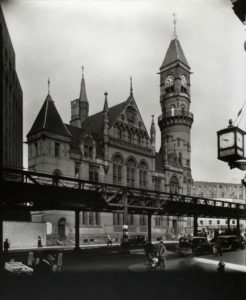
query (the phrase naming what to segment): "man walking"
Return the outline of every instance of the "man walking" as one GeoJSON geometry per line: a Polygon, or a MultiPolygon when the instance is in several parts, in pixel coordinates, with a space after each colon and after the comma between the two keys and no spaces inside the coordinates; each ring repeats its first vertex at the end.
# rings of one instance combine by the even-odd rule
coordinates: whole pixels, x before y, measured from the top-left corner
{"type": "Polygon", "coordinates": [[[157,249],[157,253],[160,264],[160,268],[163,270],[165,269],[166,265],[166,261],[167,251],[165,246],[162,240],[160,240],[160,244],[159,242],[157,249]]]}

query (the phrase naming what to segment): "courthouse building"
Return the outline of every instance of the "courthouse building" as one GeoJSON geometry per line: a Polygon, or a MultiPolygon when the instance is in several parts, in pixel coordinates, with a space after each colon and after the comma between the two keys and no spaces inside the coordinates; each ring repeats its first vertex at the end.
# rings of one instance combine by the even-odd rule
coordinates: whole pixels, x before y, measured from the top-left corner
{"type": "MultiPolygon", "coordinates": [[[[101,104],[102,110],[93,115],[89,115],[90,98],[87,94],[84,73],[82,75],[79,98],[71,101],[71,119],[69,125],[63,121],[49,92],[27,136],[29,170],[46,172],[79,178],[94,181],[99,181],[137,188],[150,189],[179,194],[191,194],[192,185],[190,132],[193,121],[193,115],[190,111],[190,68],[176,34],[171,41],[159,71],[160,81],[160,101],[161,107],[158,123],[161,134],[161,147],[156,152],[156,127],[154,117],[149,132],[146,128],[137,105],[131,82],[129,92],[126,91],[126,98],[123,102],[111,107],[106,92],[102,98],[101,104]]],[[[123,217],[121,213],[109,213],[81,212],[81,242],[105,240],[106,233],[115,238],[120,238],[122,231],[123,217]]],[[[47,222],[48,233],[47,237],[50,242],[59,241],[74,241],[74,212],[47,211],[32,214],[33,221],[47,222]]],[[[191,220],[187,218],[152,216],[152,227],[153,237],[164,236],[171,236],[179,234],[188,234],[192,232],[191,220]]],[[[130,214],[128,220],[129,234],[142,234],[147,235],[147,216],[130,214]]]]}

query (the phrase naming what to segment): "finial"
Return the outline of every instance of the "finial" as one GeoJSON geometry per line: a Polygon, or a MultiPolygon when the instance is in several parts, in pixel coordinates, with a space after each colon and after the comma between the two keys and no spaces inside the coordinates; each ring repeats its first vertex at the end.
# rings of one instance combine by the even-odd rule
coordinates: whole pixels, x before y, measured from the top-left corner
{"type": "Polygon", "coordinates": [[[174,26],[173,37],[176,38],[177,37],[176,28],[177,21],[176,17],[176,13],[171,14],[173,15],[173,22],[174,26]]]}
{"type": "Polygon", "coordinates": [[[104,104],[103,112],[108,112],[108,103],[107,98],[108,94],[106,90],[104,94],[105,95],[105,99],[104,104]]]}
{"type": "Polygon", "coordinates": [[[152,114],[151,116],[153,121],[154,121],[154,116],[156,115],[152,114]]]}
{"type": "Polygon", "coordinates": [[[130,95],[133,95],[133,91],[132,82],[132,76],[130,76],[130,95]]]}
{"type": "Polygon", "coordinates": [[[50,95],[50,79],[48,77],[48,95],[50,95]]]}
{"type": "Polygon", "coordinates": [[[82,77],[84,77],[84,66],[82,66],[82,77]]]}

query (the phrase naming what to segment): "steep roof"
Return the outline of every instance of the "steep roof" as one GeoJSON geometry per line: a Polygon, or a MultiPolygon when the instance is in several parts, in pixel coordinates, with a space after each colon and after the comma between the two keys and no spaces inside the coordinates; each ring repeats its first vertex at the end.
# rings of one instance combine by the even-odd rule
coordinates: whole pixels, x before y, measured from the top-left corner
{"type": "Polygon", "coordinates": [[[91,135],[96,142],[96,157],[99,158],[103,158],[103,149],[101,146],[100,141],[98,137],[98,134],[82,128],[76,127],[72,125],[68,124],[65,124],[65,125],[67,129],[71,134],[71,145],[70,143],[71,148],[71,152],[77,154],[81,155],[80,142],[81,144],[81,139],[87,134],[91,135]]]}
{"type": "MultiPolygon", "coordinates": [[[[103,111],[101,111],[89,117],[83,122],[82,127],[82,128],[87,129],[87,128],[90,129],[91,132],[97,133],[98,137],[101,138],[102,138],[103,123],[103,111]]],[[[127,100],[108,109],[109,127],[113,126],[112,125],[119,116],[126,104],[129,99],[129,97],[127,100]]]]}
{"type": "Polygon", "coordinates": [[[179,41],[177,38],[173,38],[175,39],[171,40],[170,44],[163,62],[160,68],[162,68],[174,62],[179,61],[183,63],[185,65],[190,68],[183,51],[179,41]]]}
{"type": "Polygon", "coordinates": [[[28,137],[41,131],[46,131],[63,136],[67,137],[71,137],[71,136],[69,132],[65,126],[56,108],[51,96],[48,94],[35,120],[33,124],[31,129],[27,135],[27,137],[28,137]]]}

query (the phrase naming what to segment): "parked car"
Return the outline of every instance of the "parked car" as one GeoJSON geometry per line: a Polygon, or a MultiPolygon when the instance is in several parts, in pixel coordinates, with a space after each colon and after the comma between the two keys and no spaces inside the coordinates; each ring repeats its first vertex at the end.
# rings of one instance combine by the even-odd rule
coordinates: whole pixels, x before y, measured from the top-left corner
{"type": "Polygon", "coordinates": [[[129,236],[128,241],[129,246],[145,246],[146,242],[145,236],[143,235],[131,235],[133,236],[129,236]]]}
{"type": "Polygon", "coordinates": [[[192,237],[181,237],[179,240],[179,245],[177,251],[180,255],[192,255],[190,254],[198,255],[210,253],[212,252],[212,248],[206,237],[196,236],[192,237]]]}
{"type": "Polygon", "coordinates": [[[210,241],[210,243],[212,247],[215,246],[217,239],[220,239],[222,250],[223,251],[229,250],[244,249],[245,245],[245,243],[242,237],[241,236],[231,235],[220,235],[210,241]]]}

